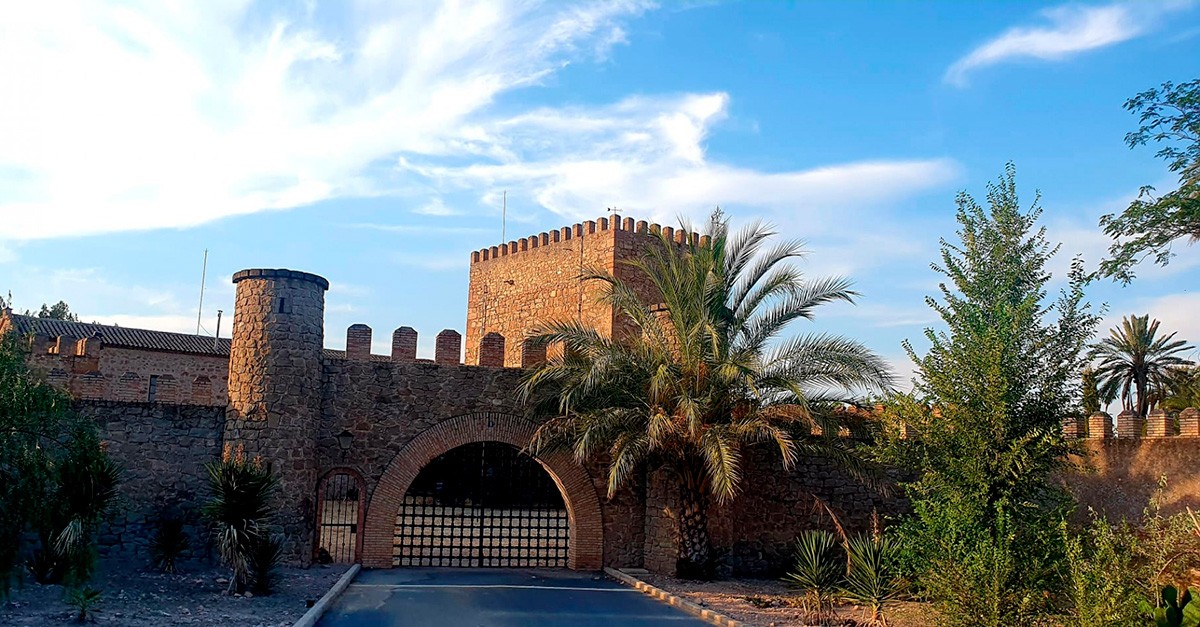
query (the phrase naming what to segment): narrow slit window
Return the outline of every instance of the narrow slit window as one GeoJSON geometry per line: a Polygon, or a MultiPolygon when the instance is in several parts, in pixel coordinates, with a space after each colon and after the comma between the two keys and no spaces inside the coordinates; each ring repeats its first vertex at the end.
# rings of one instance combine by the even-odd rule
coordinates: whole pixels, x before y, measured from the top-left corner
{"type": "Polygon", "coordinates": [[[278,313],[286,313],[285,306],[286,308],[286,300],[283,296],[278,299],[278,313]]]}
{"type": "Polygon", "coordinates": [[[147,402],[154,402],[156,396],[158,385],[158,375],[151,375],[149,378],[149,382],[147,398],[147,402]]]}

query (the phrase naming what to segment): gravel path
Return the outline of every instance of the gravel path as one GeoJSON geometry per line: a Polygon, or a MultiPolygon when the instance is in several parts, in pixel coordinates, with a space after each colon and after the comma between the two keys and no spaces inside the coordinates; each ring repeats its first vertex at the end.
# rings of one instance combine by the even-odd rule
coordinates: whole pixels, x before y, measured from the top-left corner
{"type": "MultiPolygon", "coordinates": [[[[200,626],[289,626],[307,610],[306,601],[319,599],[347,569],[346,565],[316,566],[309,569],[280,567],[277,591],[268,596],[225,596],[227,572],[214,567],[194,566],[172,576],[148,571],[143,565],[104,561],[91,585],[103,591],[102,601],[96,606],[95,625],[150,627],[181,625],[200,626]]],[[[0,603],[0,625],[27,627],[47,625],[74,624],[74,613],[63,601],[64,589],[60,586],[45,586],[27,581],[23,586],[15,588],[8,601],[0,603]]]]}

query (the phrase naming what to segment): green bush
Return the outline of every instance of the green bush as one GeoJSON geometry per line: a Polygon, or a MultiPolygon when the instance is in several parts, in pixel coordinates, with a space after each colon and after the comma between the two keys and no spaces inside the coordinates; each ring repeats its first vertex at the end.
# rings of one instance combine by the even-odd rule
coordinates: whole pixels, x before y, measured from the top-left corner
{"type": "Polygon", "coordinates": [[[806,605],[819,623],[825,621],[832,609],[833,601],[844,579],[846,560],[838,543],[831,532],[820,530],[808,530],[801,533],[795,542],[795,555],[792,569],[785,575],[784,581],[801,589],[806,593],[806,605]]]}
{"type": "Polygon", "coordinates": [[[245,592],[257,573],[256,558],[264,550],[262,544],[272,542],[270,527],[274,517],[271,501],[278,489],[279,479],[257,457],[248,461],[241,445],[234,450],[227,445],[221,459],[207,464],[210,497],[204,508],[204,514],[212,524],[214,540],[221,562],[233,571],[229,587],[230,592],[245,592]]]}
{"type": "Polygon", "coordinates": [[[95,562],[94,533],[113,501],[120,476],[119,468],[103,449],[94,423],[75,414],[70,397],[29,369],[18,337],[10,334],[0,338],[0,432],[5,436],[0,438],[0,597],[6,596],[13,579],[21,573],[17,567],[23,563],[38,581],[80,584],[89,578],[95,562]],[[30,530],[38,542],[29,548],[25,541],[30,530]]]}
{"type": "Polygon", "coordinates": [[[160,519],[150,545],[151,555],[154,566],[161,572],[170,574],[176,572],[177,562],[190,547],[190,538],[184,529],[184,520],[174,516],[165,516],[160,519]]]}
{"type": "Polygon", "coordinates": [[[1078,534],[1072,534],[1064,523],[1062,528],[1067,568],[1064,599],[1068,604],[1063,627],[1121,627],[1138,623],[1143,615],[1138,606],[1141,599],[1138,568],[1135,562],[1138,550],[1137,538],[1128,526],[1113,527],[1104,519],[1094,515],[1090,525],[1078,534]]]}

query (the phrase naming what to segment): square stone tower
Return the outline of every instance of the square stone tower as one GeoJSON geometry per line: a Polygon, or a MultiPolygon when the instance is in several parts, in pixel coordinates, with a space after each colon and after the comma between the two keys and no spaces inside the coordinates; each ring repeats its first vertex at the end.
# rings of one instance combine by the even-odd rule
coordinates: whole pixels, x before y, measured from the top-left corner
{"type": "Polygon", "coordinates": [[[660,230],[669,240],[681,243],[694,236],[678,230],[614,215],[517,240],[471,253],[466,336],[465,364],[480,364],[480,345],[486,335],[494,333],[504,338],[504,367],[521,367],[540,362],[545,356],[525,350],[525,337],[537,324],[552,320],[579,320],[607,335],[622,333],[623,323],[611,306],[598,301],[603,285],[581,280],[581,272],[587,268],[603,269],[632,284],[645,296],[652,299],[653,288],[639,271],[621,262],[639,258],[648,246],[658,245],[660,230]]]}

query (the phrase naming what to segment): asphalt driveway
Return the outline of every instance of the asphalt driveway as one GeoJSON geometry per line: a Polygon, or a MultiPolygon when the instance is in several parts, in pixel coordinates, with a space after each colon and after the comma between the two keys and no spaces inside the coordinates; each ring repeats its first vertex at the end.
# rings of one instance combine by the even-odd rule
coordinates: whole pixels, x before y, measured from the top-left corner
{"type": "Polygon", "coordinates": [[[480,626],[529,626],[612,627],[616,625],[645,625],[700,626],[706,623],[674,607],[667,605],[600,575],[560,570],[530,569],[471,569],[399,568],[388,570],[362,571],[318,623],[319,627],[480,626]]]}

